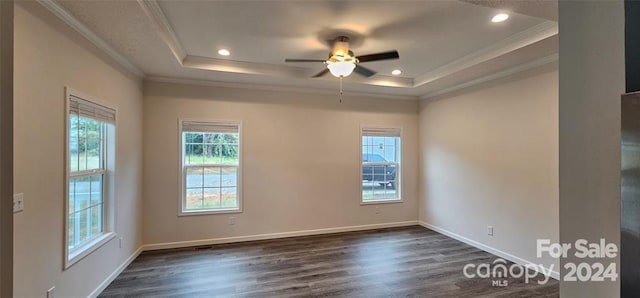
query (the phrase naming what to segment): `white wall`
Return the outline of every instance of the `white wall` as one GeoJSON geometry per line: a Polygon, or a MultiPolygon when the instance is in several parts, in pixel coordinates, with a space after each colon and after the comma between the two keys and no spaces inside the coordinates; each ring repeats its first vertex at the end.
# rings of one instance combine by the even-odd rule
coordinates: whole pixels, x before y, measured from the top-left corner
{"type": "MultiPolygon", "coordinates": [[[[560,124],[560,238],[562,242],[574,243],[577,238],[596,242],[603,237],[609,242],[619,244],[620,232],[620,120],[620,95],[625,92],[624,16],[624,3],[620,0],[606,1],[559,1],[560,67],[560,124]]],[[[586,283],[561,282],[561,297],[619,297],[619,281],[586,283]]],[[[562,262],[591,262],[569,258],[562,262]]],[[[595,259],[590,261],[608,264],[606,260],[595,259]]]]}
{"type": "Polygon", "coordinates": [[[339,227],[409,221],[417,220],[417,101],[374,99],[351,96],[346,92],[344,103],[337,103],[338,91],[327,95],[171,84],[150,82],[145,87],[144,112],[144,243],[151,244],[339,227]],[[179,188],[178,117],[186,118],[239,120],[243,121],[243,200],[244,212],[239,214],[178,217],[179,188]],[[404,127],[402,180],[403,203],[378,205],[381,214],[375,214],[375,206],[360,206],[359,130],[361,123],[404,127]],[[227,223],[229,215],[236,217],[236,224],[232,226],[227,223]]]}
{"type": "Polygon", "coordinates": [[[16,193],[23,192],[25,199],[25,211],[14,215],[14,297],[45,297],[46,290],[55,285],[57,297],[86,297],[141,245],[142,161],[142,87],[139,80],[130,78],[114,68],[83,40],[42,9],[38,3],[22,3],[15,8],[15,71],[14,78],[15,100],[14,139],[15,145],[14,168],[14,189],[16,193]],[[65,85],[110,103],[118,109],[118,121],[116,179],[117,191],[116,195],[117,237],[124,237],[124,247],[119,249],[117,238],[109,242],[67,270],[63,270],[64,189],[65,123],[65,85]]]}
{"type": "Polygon", "coordinates": [[[549,239],[554,242],[558,241],[558,73],[554,70],[544,70],[509,80],[477,88],[433,101],[423,101],[420,106],[419,125],[420,147],[420,220],[437,227],[530,262],[554,266],[554,271],[558,271],[558,261],[550,258],[536,259],[536,238],[549,239]],[[487,235],[487,226],[494,226],[494,237],[487,235]]]}

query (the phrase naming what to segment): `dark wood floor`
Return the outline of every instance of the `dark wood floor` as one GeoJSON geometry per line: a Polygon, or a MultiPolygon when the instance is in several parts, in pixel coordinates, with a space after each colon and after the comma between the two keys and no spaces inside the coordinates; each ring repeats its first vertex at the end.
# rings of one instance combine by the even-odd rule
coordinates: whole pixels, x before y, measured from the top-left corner
{"type": "Polygon", "coordinates": [[[194,248],[146,252],[142,254],[106,288],[101,297],[116,296],[251,297],[329,296],[362,297],[414,296],[422,297],[558,297],[558,282],[552,279],[546,285],[526,284],[523,279],[508,279],[508,287],[493,287],[490,279],[467,279],[461,271],[466,263],[490,263],[498,257],[419,226],[408,227],[238,243],[194,248]]]}

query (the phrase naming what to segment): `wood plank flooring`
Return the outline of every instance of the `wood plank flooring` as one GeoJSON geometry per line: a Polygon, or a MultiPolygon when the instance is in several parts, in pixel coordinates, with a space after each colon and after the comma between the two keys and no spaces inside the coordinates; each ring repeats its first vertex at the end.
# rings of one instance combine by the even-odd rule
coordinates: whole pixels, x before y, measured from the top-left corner
{"type": "Polygon", "coordinates": [[[517,279],[509,278],[507,287],[493,287],[490,279],[467,279],[461,271],[466,263],[490,263],[498,257],[420,226],[406,227],[290,238],[208,246],[204,247],[144,252],[107,287],[100,297],[128,296],[183,297],[322,297],[330,296],[361,297],[559,297],[559,283],[551,278],[546,285],[524,282],[524,278],[517,279]]]}

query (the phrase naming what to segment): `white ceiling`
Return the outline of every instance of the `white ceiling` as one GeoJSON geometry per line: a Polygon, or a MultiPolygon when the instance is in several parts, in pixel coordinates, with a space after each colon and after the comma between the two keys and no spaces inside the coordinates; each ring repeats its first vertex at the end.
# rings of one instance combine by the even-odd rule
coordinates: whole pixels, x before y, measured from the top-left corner
{"type": "MultiPolygon", "coordinates": [[[[78,22],[74,27],[86,36],[103,41],[102,47],[111,49],[130,68],[139,69],[149,80],[192,80],[230,84],[243,84],[336,90],[338,80],[331,76],[314,80],[310,76],[324,68],[320,63],[284,63],[284,58],[301,58],[324,59],[329,52],[325,41],[342,33],[353,37],[352,50],[359,55],[398,49],[401,59],[362,64],[379,72],[373,78],[364,78],[354,74],[345,79],[345,91],[395,96],[428,96],[502,73],[507,74],[553,62],[557,57],[557,26],[555,22],[512,12],[505,23],[490,23],[491,17],[501,10],[495,2],[489,7],[456,1],[167,1],[140,0],[136,1],[102,1],[44,0],[43,5],[69,23],[78,22]],[[216,55],[219,48],[230,49],[231,55],[227,57],[216,55]],[[400,69],[404,72],[399,78],[390,74],[392,69],[400,69]]],[[[540,15],[540,6],[534,6],[536,15],[540,15]]]]}

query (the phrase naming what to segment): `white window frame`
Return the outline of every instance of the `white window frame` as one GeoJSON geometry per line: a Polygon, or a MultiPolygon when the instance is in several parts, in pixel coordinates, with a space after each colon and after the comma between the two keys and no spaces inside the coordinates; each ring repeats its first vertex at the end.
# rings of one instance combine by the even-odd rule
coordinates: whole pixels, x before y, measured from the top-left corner
{"type": "MultiPolygon", "coordinates": [[[[179,172],[179,177],[180,184],[178,198],[178,216],[190,216],[207,215],[224,214],[243,213],[243,189],[242,184],[243,178],[243,142],[242,121],[238,120],[222,120],[200,119],[178,118],[178,140],[179,158],[178,162],[179,172]],[[200,122],[214,125],[218,124],[229,125],[237,125],[238,129],[238,159],[236,188],[237,194],[238,208],[218,209],[186,210],[185,208],[186,196],[186,180],[184,159],[185,159],[183,131],[183,122],[200,122]]],[[[213,166],[221,166],[219,165],[210,165],[213,166]]]]}
{"type": "Polygon", "coordinates": [[[103,145],[104,159],[104,170],[89,170],[86,174],[94,175],[99,173],[103,174],[102,188],[103,206],[102,224],[103,230],[101,235],[82,245],[71,250],[70,251],[68,243],[69,231],[68,223],[69,211],[69,184],[72,174],[70,168],[69,128],[70,110],[70,104],[71,96],[75,97],[96,105],[102,106],[115,112],[115,116],[118,113],[116,108],[100,100],[68,87],[65,87],[65,119],[64,123],[65,127],[65,159],[64,212],[64,236],[63,240],[64,246],[64,269],[67,269],[111,240],[115,238],[115,163],[117,127],[118,116],[110,129],[105,128],[105,141],[103,145]]]}
{"type": "Polygon", "coordinates": [[[404,203],[402,192],[402,177],[404,153],[404,141],[403,128],[396,126],[365,125],[361,125],[359,131],[359,161],[359,194],[360,205],[390,204],[397,203],[404,203]],[[399,130],[400,144],[399,162],[397,166],[400,170],[396,170],[396,185],[397,199],[371,200],[364,201],[362,195],[363,189],[362,185],[363,175],[362,149],[363,145],[362,141],[363,137],[363,132],[368,129],[380,129],[399,130]]]}

